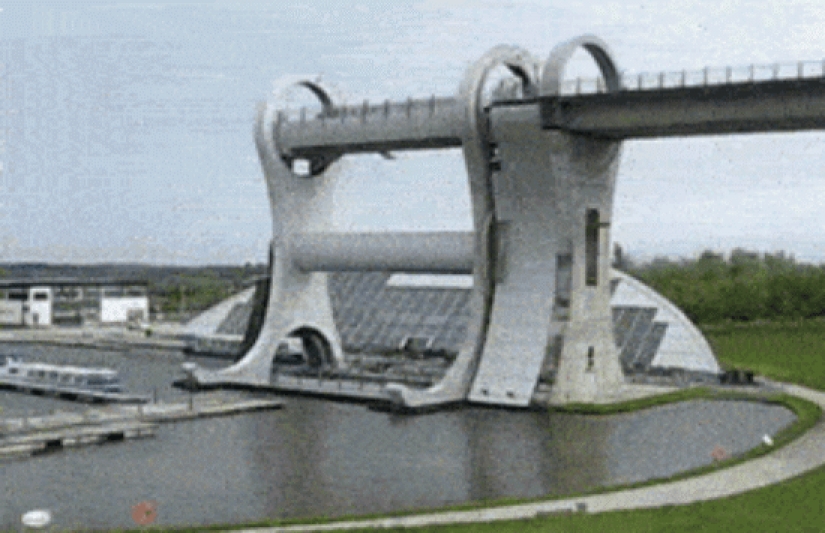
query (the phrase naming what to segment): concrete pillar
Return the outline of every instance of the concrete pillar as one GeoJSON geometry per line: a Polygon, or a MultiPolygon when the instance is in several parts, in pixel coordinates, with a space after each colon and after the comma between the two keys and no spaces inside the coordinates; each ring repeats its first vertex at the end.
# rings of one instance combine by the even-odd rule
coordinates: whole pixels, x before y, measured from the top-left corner
{"type": "MultiPolygon", "coordinates": [[[[307,162],[310,172],[306,175],[293,173],[292,162],[279,151],[276,134],[280,121],[275,102],[270,102],[259,109],[256,125],[255,138],[266,181],[273,225],[273,255],[268,303],[263,325],[256,342],[237,363],[216,373],[197,368],[194,376],[200,384],[227,382],[266,385],[270,383],[273,358],[278,345],[290,334],[312,335],[311,345],[325,347],[332,366],[343,366],[343,355],[339,336],[333,318],[326,273],[303,271],[294,264],[292,249],[295,236],[304,232],[330,232],[333,206],[333,190],[338,171],[327,166],[335,159],[322,156],[307,162]]],[[[318,97],[327,113],[332,109],[332,102],[326,91],[314,82],[300,81],[296,85],[306,88],[318,97]]]]}
{"type": "MultiPolygon", "coordinates": [[[[570,304],[566,320],[555,320],[554,325],[561,331],[563,340],[559,363],[551,398],[555,403],[608,401],[623,379],[613,336],[610,304],[610,256],[611,250],[610,227],[616,178],[620,153],[620,142],[593,138],[550,130],[546,134],[550,145],[550,170],[556,181],[557,237],[559,241],[559,253],[572,255],[570,304]]],[[[584,36],[555,47],[544,66],[541,83],[542,96],[560,95],[565,65],[575,51],[582,47],[590,53],[600,68],[608,91],[618,91],[620,87],[618,70],[605,43],[593,36],[584,36]]]]}
{"type": "Polygon", "coordinates": [[[562,334],[563,342],[556,379],[552,391],[554,402],[594,402],[610,396],[623,379],[613,336],[610,304],[610,226],[615,178],[618,166],[618,148],[614,143],[570,136],[565,133],[549,133],[558,146],[565,149],[554,151],[551,161],[551,167],[562,185],[559,189],[558,202],[558,226],[564,229],[558,233],[560,244],[558,253],[572,255],[571,284],[568,313],[556,313],[554,326],[562,334]]]}
{"type": "MultiPolygon", "coordinates": [[[[553,396],[564,402],[594,402],[610,396],[623,379],[613,338],[610,304],[610,244],[609,227],[620,148],[619,143],[542,129],[539,105],[497,105],[491,110],[489,142],[495,146],[498,162],[490,176],[495,215],[494,226],[496,247],[494,296],[486,339],[469,397],[470,401],[500,405],[527,406],[531,400],[543,363],[561,339],[561,351],[553,396]]],[[[603,42],[588,36],[557,46],[544,66],[540,80],[542,96],[559,93],[566,63],[579,46],[588,50],[600,66],[609,90],[618,90],[618,73],[603,42]]]]}

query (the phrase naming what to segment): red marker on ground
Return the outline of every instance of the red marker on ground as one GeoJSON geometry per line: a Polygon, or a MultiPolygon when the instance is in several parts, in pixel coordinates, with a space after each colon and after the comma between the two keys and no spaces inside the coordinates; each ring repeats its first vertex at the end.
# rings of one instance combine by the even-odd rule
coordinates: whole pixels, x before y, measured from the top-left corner
{"type": "Polygon", "coordinates": [[[133,506],[132,507],[132,517],[135,523],[139,525],[149,525],[153,523],[157,516],[157,503],[152,501],[144,501],[133,506]]]}
{"type": "Polygon", "coordinates": [[[721,461],[728,458],[728,454],[724,448],[720,446],[716,446],[711,453],[711,457],[716,461],[721,461]]]}

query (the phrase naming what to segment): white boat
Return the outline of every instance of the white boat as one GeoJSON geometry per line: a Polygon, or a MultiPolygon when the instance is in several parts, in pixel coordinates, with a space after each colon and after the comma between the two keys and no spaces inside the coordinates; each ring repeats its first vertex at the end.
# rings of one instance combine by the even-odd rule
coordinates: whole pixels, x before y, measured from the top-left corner
{"type": "Polygon", "coordinates": [[[96,368],[40,363],[28,363],[21,361],[17,356],[0,356],[0,380],[4,381],[13,382],[19,385],[29,385],[59,391],[89,391],[109,393],[122,393],[122,387],[116,370],[105,368],[96,368]]]}

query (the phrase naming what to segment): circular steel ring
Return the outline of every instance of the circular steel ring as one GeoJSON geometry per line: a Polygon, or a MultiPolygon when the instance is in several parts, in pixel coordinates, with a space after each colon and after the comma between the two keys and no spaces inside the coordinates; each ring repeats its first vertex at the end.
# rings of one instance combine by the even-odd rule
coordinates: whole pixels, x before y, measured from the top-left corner
{"type": "MultiPolygon", "coordinates": [[[[294,176],[301,177],[294,173],[292,168],[293,158],[283,153],[278,149],[277,136],[278,129],[282,118],[280,110],[276,107],[277,101],[273,103],[268,103],[265,110],[260,117],[258,126],[259,132],[265,140],[269,151],[266,155],[271,161],[280,160],[294,176]]],[[[307,89],[321,102],[324,116],[331,116],[334,112],[334,105],[329,91],[323,88],[318,82],[303,78],[287,77],[276,82],[273,92],[277,100],[281,98],[286,91],[293,87],[299,86],[307,89]]],[[[323,173],[340,155],[335,154],[327,156],[321,156],[309,160],[310,167],[309,172],[309,177],[314,177],[323,173]]]]}
{"type": "Polygon", "coordinates": [[[584,35],[558,45],[552,50],[542,69],[539,88],[540,96],[556,96],[560,95],[566,65],[574,53],[580,48],[587,50],[596,62],[604,78],[608,92],[618,92],[621,87],[621,80],[618,69],[607,44],[595,35],[584,35]]]}

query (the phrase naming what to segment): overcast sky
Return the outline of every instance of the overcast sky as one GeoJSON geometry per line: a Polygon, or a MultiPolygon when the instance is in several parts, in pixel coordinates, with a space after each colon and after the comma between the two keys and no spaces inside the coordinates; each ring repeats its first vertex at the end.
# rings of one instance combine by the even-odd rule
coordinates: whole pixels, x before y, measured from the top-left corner
{"type": "MultiPolygon", "coordinates": [[[[257,103],[268,98],[275,81],[288,74],[320,75],[351,102],[454,94],[466,67],[497,43],[518,44],[544,59],[555,44],[583,33],[596,33],[609,43],[622,71],[637,72],[822,59],[825,55],[825,2],[792,0],[753,2],[703,1],[511,1],[501,0],[310,2],[0,2],[0,261],[204,263],[232,264],[265,261],[271,226],[264,183],[254,147],[252,127],[257,103]]],[[[811,132],[626,142],[620,166],[612,235],[632,257],[692,256],[706,248],[723,251],[739,246],[758,251],[786,251],[805,261],[825,262],[825,179],[825,134],[811,132]]],[[[470,222],[465,173],[459,151],[400,155],[394,163],[369,155],[344,161],[334,216],[340,229],[469,230],[470,222]]],[[[569,74],[588,76],[596,71],[583,53],[569,74]]]]}

